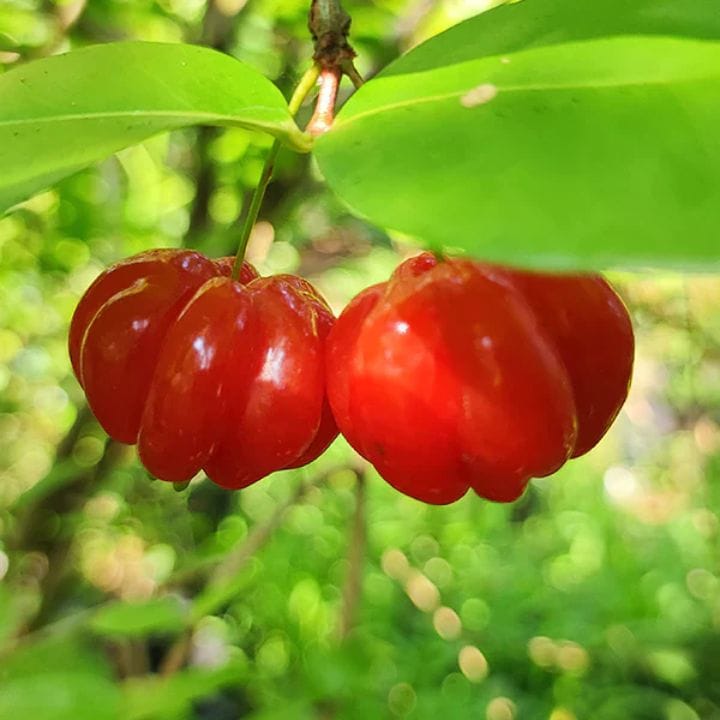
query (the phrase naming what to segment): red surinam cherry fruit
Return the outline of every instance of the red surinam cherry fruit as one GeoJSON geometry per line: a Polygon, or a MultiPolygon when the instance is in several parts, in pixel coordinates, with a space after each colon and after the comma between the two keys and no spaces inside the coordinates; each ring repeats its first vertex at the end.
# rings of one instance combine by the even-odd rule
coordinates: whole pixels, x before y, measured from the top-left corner
{"type": "Polygon", "coordinates": [[[328,396],[338,426],[351,445],[372,464],[387,481],[403,493],[429,503],[444,504],[457,500],[470,488],[488,499],[505,502],[519,498],[530,478],[551,475],[569,459],[589,451],[606,432],[626,398],[632,369],[634,342],[630,321],[623,303],[608,284],[596,275],[552,275],[517,271],[466,260],[439,261],[428,253],[403,262],[388,281],[362,291],[342,313],[328,337],[327,374],[328,396]]]}
{"type": "Polygon", "coordinates": [[[324,392],[324,343],[334,319],[326,303],[308,282],[286,274],[260,279],[252,266],[244,262],[238,280],[231,279],[232,258],[213,261],[191,250],[159,250],[143,253],[111,267],[96,279],[79,303],[71,323],[69,345],[73,369],[101,426],[116,440],[137,445],[142,462],[152,474],[163,480],[184,482],[204,468],[212,480],[227,488],[242,488],[276,470],[303,465],[321,454],[337,434],[324,392]]]}

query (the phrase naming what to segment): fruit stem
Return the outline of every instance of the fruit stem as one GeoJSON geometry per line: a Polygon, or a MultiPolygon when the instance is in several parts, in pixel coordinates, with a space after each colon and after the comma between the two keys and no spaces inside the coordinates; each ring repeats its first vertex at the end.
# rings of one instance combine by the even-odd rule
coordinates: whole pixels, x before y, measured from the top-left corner
{"type": "Polygon", "coordinates": [[[307,70],[301,79],[292,96],[288,104],[290,112],[293,116],[296,115],[305,99],[313,89],[319,77],[321,69],[319,65],[315,63],[312,67],[307,70]]]}
{"type": "MultiPolygon", "coordinates": [[[[250,236],[256,221],[268,185],[272,177],[275,163],[282,144],[279,139],[275,139],[267,155],[258,184],[254,190],[242,228],[238,248],[232,270],[231,277],[237,281],[240,272],[250,236]]],[[[316,63],[304,73],[288,104],[291,115],[297,114],[304,100],[314,87],[320,74],[320,66],[316,63]]]]}

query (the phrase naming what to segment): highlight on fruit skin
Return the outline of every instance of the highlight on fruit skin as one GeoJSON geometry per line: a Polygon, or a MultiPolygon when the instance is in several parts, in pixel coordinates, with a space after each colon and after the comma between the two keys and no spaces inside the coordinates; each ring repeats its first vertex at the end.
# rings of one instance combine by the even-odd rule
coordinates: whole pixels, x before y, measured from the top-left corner
{"type": "Polygon", "coordinates": [[[325,339],[335,320],[327,304],[311,284],[296,276],[282,275],[261,278],[251,264],[243,263],[238,280],[231,279],[232,257],[213,261],[192,250],[161,249],[142,253],[109,267],[95,280],[78,304],[71,323],[68,343],[72,367],[102,428],[116,441],[138,445],[140,458],[151,474],[163,480],[183,483],[203,469],[216,484],[233,489],[244,487],[277,470],[304,465],[319,456],[338,434],[325,394],[324,363],[325,339]]]}
{"type": "Polygon", "coordinates": [[[588,452],[605,435],[627,397],[633,366],[634,338],[628,311],[610,285],[597,274],[560,275],[519,271],[464,259],[439,260],[427,252],[402,263],[387,282],[370,287],[354,298],[339,317],[327,340],[327,393],[339,429],[356,451],[370,462],[387,482],[404,494],[431,504],[453,503],[470,489],[492,501],[511,502],[522,494],[530,478],[551,475],[568,460],[588,452]]]}

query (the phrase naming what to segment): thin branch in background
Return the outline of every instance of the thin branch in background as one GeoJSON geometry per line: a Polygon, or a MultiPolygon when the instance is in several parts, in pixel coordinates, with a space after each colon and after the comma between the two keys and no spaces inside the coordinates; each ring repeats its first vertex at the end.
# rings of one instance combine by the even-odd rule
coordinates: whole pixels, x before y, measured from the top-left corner
{"type": "Polygon", "coordinates": [[[149,659],[147,641],[142,638],[135,638],[127,641],[129,648],[129,669],[130,675],[136,677],[148,674],[150,669],[149,664],[149,659]]]}
{"type": "MultiPolygon", "coordinates": [[[[73,514],[85,501],[90,488],[98,486],[107,475],[124,457],[129,448],[107,438],[102,454],[94,467],[86,469],[75,467],[73,472],[41,493],[29,491],[31,499],[22,509],[11,548],[17,554],[36,553],[45,560],[47,569],[37,581],[41,603],[32,616],[24,619],[22,625],[16,629],[15,634],[20,636],[37,630],[50,621],[61,600],[63,585],[72,571],[67,562],[74,539],[69,533],[55,532],[49,535],[45,531],[48,519],[55,516],[65,518],[73,514]]],[[[94,422],[87,406],[83,405],[79,410],[75,421],[57,447],[53,468],[64,462],[72,463],[72,454],[78,442],[82,439],[89,424],[94,422]]],[[[13,577],[12,582],[23,582],[22,577],[13,577]]],[[[44,481],[40,481],[36,487],[42,485],[44,481]]]]}
{"type": "Polygon", "coordinates": [[[128,643],[120,641],[109,646],[108,651],[108,656],[114,667],[118,678],[122,680],[132,676],[132,665],[131,650],[128,643]]]}
{"type": "Polygon", "coordinates": [[[355,506],[349,539],[348,556],[348,569],[342,592],[342,602],[338,626],[338,638],[341,642],[348,636],[355,624],[357,609],[359,605],[362,591],[363,568],[366,550],[367,540],[366,509],[366,476],[364,471],[359,471],[357,475],[357,480],[355,488],[355,506]]]}
{"type": "Polygon", "coordinates": [[[182,668],[190,654],[192,643],[192,630],[185,630],[181,635],[171,646],[165,655],[159,666],[158,673],[163,677],[171,676],[182,668]]]}
{"type": "MultiPolygon", "coordinates": [[[[90,470],[81,474],[71,483],[63,487],[61,491],[49,497],[47,502],[42,505],[63,518],[70,517],[74,511],[84,503],[87,498],[91,488],[99,487],[104,479],[126,456],[129,451],[129,447],[108,438],[101,457],[97,464],[90,470]]],[[[58,538],[53,538],[52,544],[44,551],[48,561],[48,571],[41,583],[42,602],[38,611],[28,626],[28,630],[35,630],[49,622],[61,601],[62,589],[65,581],[73,569],[68,562],[74,539],[72,535],[65,533],[58,538]]]]}
{"type": "MultiPolygon", "coordinates": [[[[201,608],[190,627],[171,645],[160,665],[160,675],[167,676],[179,671],[186,662],[191,650],[193,629],[202,616],[212,614],[232,600],[236,592],[238,574],[272,537],[283,521],[288,510],[303,500],[309,489],[318,483],[301,483],[284,502],[278,505],[266,521],[254,527],[245,539],[229,552],[211,575],[200,601],[201,608]]],[[[318,482],[324,480],[324,475],[318,482]]]]}
{"type": "MultiPolygon", "coordinates": [[[[17,551],[23,551],[34,548],[37,541],[36,526],[47,505],[54,505],[54,498],[62,492],[66,485],[76,480],[72,477],[66,482],[53,487],[47,494],[29,492],[20,497],[16,504],[21,511],[11,548],[17,551]]],[[[55,468],[71,458],[72,452],[87,426],[94,419],[87,404],[83,404],[78,410],[74,422],[57,445],[51,469],[45,477],[37,483],[35,487],[40,487],[46,485],[55,468]]]]}
{"type": "Polygon", "coordinates": [[[122,639],[108,646],[107,653],[108,658],[116,670],[117,677],[122,680],[133,677],[140,677],[148,674],[150,670],[149,663],[149,657],[147,641],[143,639],[122,639]]]}
{"type": "Polygon", "coordinates": [[[208,585],[210,588],[224,583],[230,578],[234,578],[253,556],[269,541],[273,534],[280,526],[288,510],[303,500],[305,495],[313,484],[309,483],[301,483],[284,502],[278,505],[266,521],[254,527],[247,537],[235,550],[230,552],[211,575],[208,585]]]}

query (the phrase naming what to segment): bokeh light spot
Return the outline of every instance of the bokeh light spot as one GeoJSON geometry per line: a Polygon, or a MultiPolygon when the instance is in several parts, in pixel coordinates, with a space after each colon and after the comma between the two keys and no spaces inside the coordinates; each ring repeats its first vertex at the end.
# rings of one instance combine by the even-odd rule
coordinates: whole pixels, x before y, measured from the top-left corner
{"type": "Polygon", "coordinates": [[[458,664],[463,675],[470,681],[474,683],[482,682],[487,676],[489,671],[488,663],[484,655],[476,646],[468,645],[461,649],[458,656],[458,664]]]}
{"type": "Polygon", "coordinates": [[[440,600],[439,592],[437,588],[428,578],[418,571],[412,571],[406,582],[405,589],[410,599],[417,608],[424,612],[431,612],[435,610],[439,604],[440,600]]]}
{"type": "Polygon", "coordinates": [[[486,711],[486,720],[514,720],[516,713],[516,706],[509,698],[503,697],[495,697],[488,705],[486,711]]]}
{"type": "Polygon", "coordinates": [[[448,607],[440,607],[435,612],[433,616],[433,625],[439,636],[446,640],[453,640],[458,638],[462,631],[462,624],[460,618],[456,612],[448,607]]]}
{"type": "Polygon", "coordinates": [[[404,553],[398,549],[389,549],[383,553],[381,560],[381,566],[386,575],[401,582],[405,581],[409,572],[409,563],[404,553]]]}

